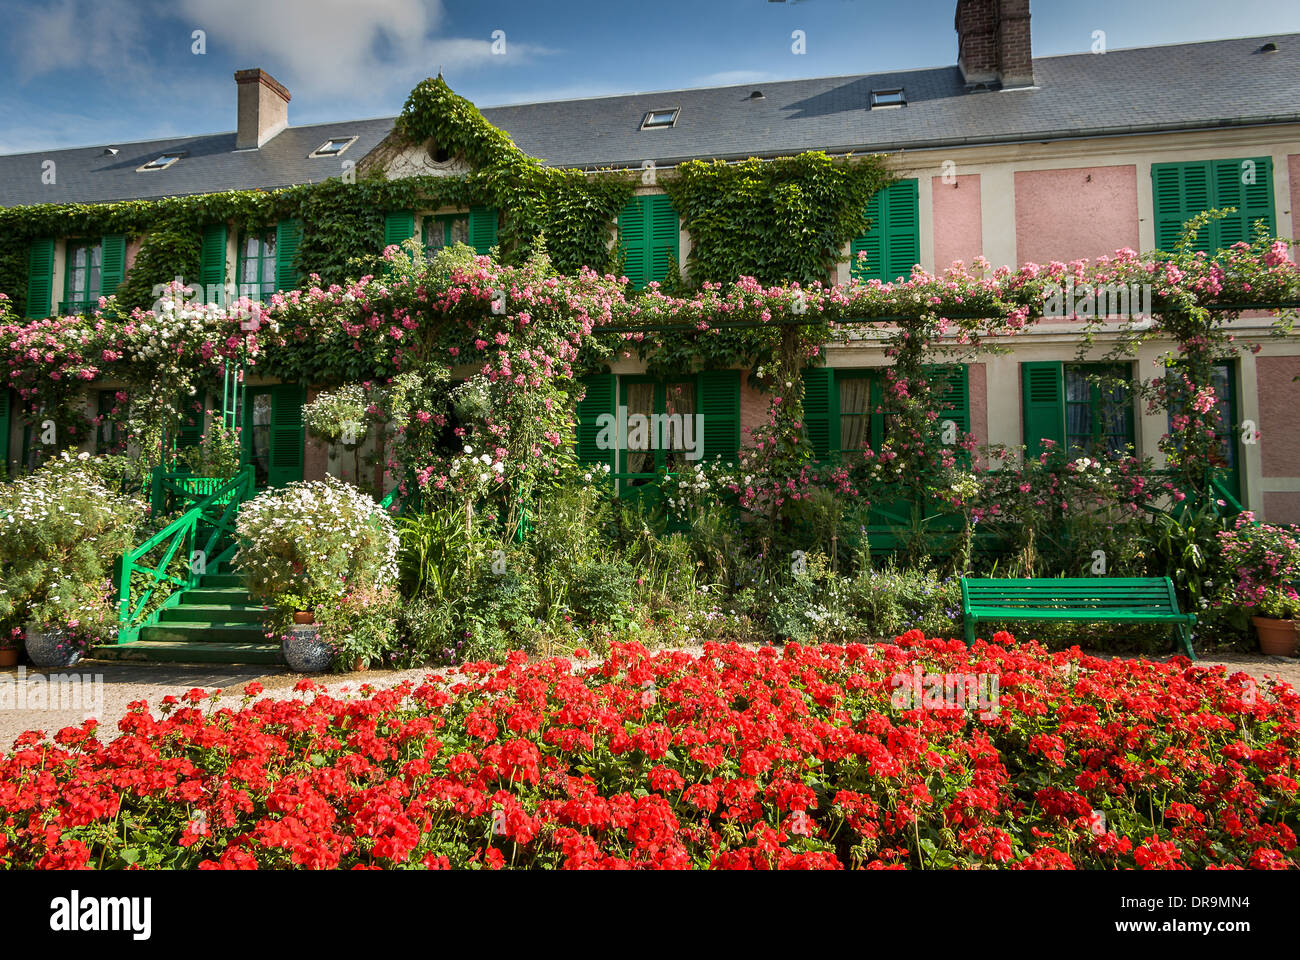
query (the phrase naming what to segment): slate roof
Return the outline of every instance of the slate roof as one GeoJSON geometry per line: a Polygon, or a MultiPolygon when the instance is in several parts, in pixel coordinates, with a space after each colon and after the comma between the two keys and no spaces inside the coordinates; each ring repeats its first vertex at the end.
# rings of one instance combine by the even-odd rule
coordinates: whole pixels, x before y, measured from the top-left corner
{"type": "MultiPolygon", "coordinates": [[[[1034,59],[1034,89],[968,92],[956,66],[883,73],[693,89],[483,108],[486,119],[508,132],[524,151],[558,167],[637,166],[649,159],[661,166],[689,158],[771,156],[811,149],[869,152],[1291,122],[1300,122],[1300,33],[1140,48],[1034,59]],[[908,103],[899,109],[868,109],[871,91],[902,86],[908,103]],[[680,107],[675,127],[643,131],[639,128],[646,111],[680,107]],[[1277,43],[1277,53],[1256,52],[1268,40],[1277,43]],[[763,99],[749,99],[754,90],[762,90],[763,99]]],[[[288,128],[257,151],[234,151],[235,133],[120,144],[117,156],[103,156],[104,146],[0,157],[0,206],[44,202],[86,202],[284,186],[337,176],[341,158],[308,159],[308,154],[330,136],[360,136],[342,157],[358,161],[392,129],[393,117],[288,128]],[[161,172],[137,173],[136,167],[173,148],[189,150],[191,154],[161,172]],[[57,161],[58,184],[40,183],[40,163],[47,158],[57,161]]]]}
{"type": "Polygon", "coordinates": [[[342,160],[360,161],[392,128],[393,118],[289,127],[256,150],[236,151],[234,132],[0,156],[0,206],[40,203],[93,202],[201,194],[233,189],[274,188],[319,181],[340,175],[342,160]],[[309,158],[328,138],[355,136],[359,138],[339,157],[309,158]],[[137,168],[164,153],[186,149],[190,154],[161,170],[137,173],[137,168]],[[55,184],[41,183],[42,162],[55,160],[55,184]],[[117,155],[104,155],[108,145],[119,149],[117,155]]]}

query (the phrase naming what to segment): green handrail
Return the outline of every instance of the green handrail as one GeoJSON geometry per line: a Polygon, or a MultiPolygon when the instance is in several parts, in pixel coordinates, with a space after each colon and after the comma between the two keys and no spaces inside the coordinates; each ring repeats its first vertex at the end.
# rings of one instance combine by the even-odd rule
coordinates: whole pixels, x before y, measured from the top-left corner
{"type": "Polygon", "coordinates": [[[118,642],[123,643],[136,639],[141,628],[157,617],[157,611],[143,612],[159,587],[171,586],[171,593],[195,586],[203,572],[213,569],[233,555],[236,547],[233,522],[240,504],[253,495],[255,483],[252,465],[243,467],[234,478],[219,481],[219,485],[192,507],[142,544],[124,554],[119,564],[118,580],[119,594],[119,619],[118,642]],[[178,551],[188,543],[193,550],[201,535],[200,523],[212,529],[201,549],[206,561],[199,572],[188,562],[182,577],[166,572],[178,551]],[[136,601],[132,600],[131,587],[132,575],[138,571],[147,575],[149,583],[136,601]],[[158,564],[151,566],[140,561],[165,543],[166,547],[158,564]],[[223,535],[229,536],[229,542],[219,549],[223,535]]]}

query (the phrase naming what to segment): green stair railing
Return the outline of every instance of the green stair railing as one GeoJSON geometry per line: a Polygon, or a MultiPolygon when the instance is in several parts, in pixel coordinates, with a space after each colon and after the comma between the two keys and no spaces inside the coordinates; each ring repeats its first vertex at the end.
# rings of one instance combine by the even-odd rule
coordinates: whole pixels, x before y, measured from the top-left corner
{"type": "Polygon", "coordinates": [[[185,512],[139,546],[123,555],[118,569],[119,605],[118,644],[138,639],[140,628],[156,621],[160,610],[179,602],[181,593],[197,584],[204,573],[213,573],[234,554],[237,544],[234,524],[241,503],[254,495],[255,482],[253,468],[247,465],[233,478],[192,478],[212,481],[213,488],[185,512]],[[179,553],[183,564],[178,572],[171,569],[179,553]],[[195,551],[201,551],[202,563],[194,563],[195,551]],[[158,594],[164,591],[162,603],[155,602],[158,594]]]}

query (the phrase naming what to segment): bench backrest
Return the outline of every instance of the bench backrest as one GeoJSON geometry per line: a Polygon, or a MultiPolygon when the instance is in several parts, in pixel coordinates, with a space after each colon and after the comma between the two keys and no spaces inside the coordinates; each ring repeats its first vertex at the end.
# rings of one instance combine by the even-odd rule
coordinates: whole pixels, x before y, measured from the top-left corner
{"type": "Polygon", "coordinates": [[[1028,579],[986,578],[962,578],[963,597],[969,606],[1017,609],[1106,609],[1143,610],[1177,612],[1178,604],[1172,581],[1166,577],[1144,578],[1123,578],[1094,577],[1090,578],[1050,578],[1028,579]]]}

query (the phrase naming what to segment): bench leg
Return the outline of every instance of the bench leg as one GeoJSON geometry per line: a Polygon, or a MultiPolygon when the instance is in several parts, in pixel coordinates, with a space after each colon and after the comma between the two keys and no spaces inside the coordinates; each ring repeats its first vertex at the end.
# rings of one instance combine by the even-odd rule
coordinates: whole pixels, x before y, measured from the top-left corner
{"type": "Polygon", "coordinates": [[[964,626],[965,642],[968,648],[974,645],[975,639],[975,620],[967,615],[964,619],[964,626]]]}
{"type": "Polygon", "coordinates": [[[1188,658],[1193,661],[1197,660],[1192,643],[1191,629],[1188,624],[1184,623],[1175,626],[1173,647],[1176,653],[1180,644],[1188,658]]]}

